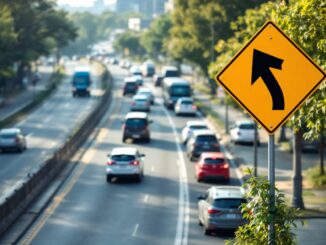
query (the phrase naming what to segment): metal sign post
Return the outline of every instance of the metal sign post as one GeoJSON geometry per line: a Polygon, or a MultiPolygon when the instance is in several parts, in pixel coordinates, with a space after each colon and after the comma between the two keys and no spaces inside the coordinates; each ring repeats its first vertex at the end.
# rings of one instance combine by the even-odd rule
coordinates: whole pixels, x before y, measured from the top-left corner
{"type": "Polygon", "coordinates": [[[270,222],[268,225],[268,245],[274,245],[275,243],[275,228],[274,221],[275,201],[275,187],[274,189],[275,183],[275,140],[274,135],[269,135],[268,148],[268,178],[270,186],[269,193],[269,210],[270,222]]]}

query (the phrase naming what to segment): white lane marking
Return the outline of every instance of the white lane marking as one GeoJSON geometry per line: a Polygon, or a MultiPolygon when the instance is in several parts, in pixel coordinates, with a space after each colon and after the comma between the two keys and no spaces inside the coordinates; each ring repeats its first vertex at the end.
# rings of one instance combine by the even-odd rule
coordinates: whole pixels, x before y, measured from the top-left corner
{"type": "Polygon", "coordinates": [[[145,204],[148,200],[148,197],[150,197],[146,194],[144,198],[144,199],[145,204]]]}
{"type": "Polygon", "coordinates": [[[154,172],[155,170],[154,166],[151,167],[151,172],[154,172]]]}
{"type": "Polygon", "coordinates": [[[33,133],[30,133],[26,135],[26,138],[28,138],[32,137],[33,133]]]}
{"type": "Polygon", "coordinates": [[[132,234],[132,237],[135,237],[137,233],[139,226],[139,224],[136,224],[134,230],[132,234]]]}
{"type": "Polygon", "coordinates": [[[178,135],[175,125],[171,117],[166,109],[161,105],[162,110],[163,110],[167,117],[170,125],[171,125],[173,132],[178,153],[179,158],[177,161],[177,165],[179,161],[179,198],[178,217],[176,233],[174,245],[187,245],[189,228],[189,194],[188,181],[186,169],[186,165],[178,135]]]}

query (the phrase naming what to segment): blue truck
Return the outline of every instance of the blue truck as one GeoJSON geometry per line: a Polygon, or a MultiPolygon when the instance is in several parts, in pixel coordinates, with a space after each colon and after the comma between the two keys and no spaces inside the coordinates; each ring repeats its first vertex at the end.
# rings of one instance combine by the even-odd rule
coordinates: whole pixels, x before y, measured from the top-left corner
{"type": "Polygon", "coordinates": [[[72,93],[73,97],[80,96],[85,96],[89,97],[90,95],[91,75],[90,69],[88,66],[85,66],[81,67],[76,67],[76,68],[73,75],[72,84],[72,93]]]}

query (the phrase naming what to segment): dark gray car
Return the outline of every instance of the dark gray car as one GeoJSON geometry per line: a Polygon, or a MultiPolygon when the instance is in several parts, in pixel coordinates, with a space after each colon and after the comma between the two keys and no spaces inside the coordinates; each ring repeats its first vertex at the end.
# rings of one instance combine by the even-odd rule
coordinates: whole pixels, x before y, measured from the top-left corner
{"type": "Polygon", "coordinates": [[[143,140],[147,142],[148,144],[150,141],[150,131],[149,126],[151,122],[153,121],[148,118],[148,114],[144,112],[131,112],[126,115],[124,123],[122,129],[123,127],[123,134],[122,141],[124,142],[128,139],[139,140],[143,140]]]}
{"type": "Polygon", "coordinates": [[[198,197],[198,213],[199,225],[203,226],[204,234],[208,235],[215,231],[219,229],[235,229],[247,222],[247,220],[242,217],[241,210],[241,204],[246,202],[244,189],[238,186],[211,186],[204,195],[198,197]]]}

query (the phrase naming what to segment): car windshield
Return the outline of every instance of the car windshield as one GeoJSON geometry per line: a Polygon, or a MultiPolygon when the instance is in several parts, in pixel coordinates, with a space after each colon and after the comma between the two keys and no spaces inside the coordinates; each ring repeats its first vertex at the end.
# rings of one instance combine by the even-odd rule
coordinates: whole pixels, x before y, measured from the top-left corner
{"type": "Polygon", "coordinates": [[[241,198],[228,198],[224,199],[215,199],[213,205],[220,208],[233,209],[238,209],[242,203],[246,203],[246,200],[241,198]]]}
{"type": "Polygon", "coordinates": [[[242,124],[238,127],[241,129],[248,130],[253,130],[254,128],[254,124],[242,124]]]}
{"type": "Polygon", "coordinates": [[[187,86],[175,86],[171,87],[171,95],[174,96],[189,96],[190,94],[190,88],[187,86]]]}
{"type": "Polygon", "coordinates": [[[198,136],[196,141],[199,142],[206,142],[217,143],[217,138],[213,135],[202,135],[198,136]]]}
{"type": "Polygon", "coordinates": [[[131,161],[135,159],[135,156],[133,155],[115,155],[111,156],[111,159],[115,161],[131,161]]]}
{"type": "Polygon", "coordinates": [[[178,77],[179,76],[179,72],[176,70],[169,70],[171,71],[166,71],[165,74],[166,77],[178,77]]]}
{"type": "Polygon", "coordinates": [[[0,133],[0,138],[7,139],[11,139],[16,137],[16,134],[12,133],[2,133],[1,135],[0,133]]]}
{"type": "Polygon", "coordinates": [[[192,105],[193,104],[192,101],[181,101],[181,104],[186,105],[192,105]]]}
{"type": "Polygon", "coordinates": [[[223,158],[205,158],[204,160],[205,164],[221,164],[225,162],[225,159],[223,158]]]}
{"type": "Polygon", "coordinates": [[[126,125],[129,126],[145,126],[146,124],[146,120],[144,119],[140,119],[134,118],[136,119],[129,119],[126,121],[126,125]]]}
{"type": "Polygon", "coordinates": [[[192,130],[201,129],[207,129],[207,126],[203,125],[194,125],[190,126],[191,131],[192,130]]]}

